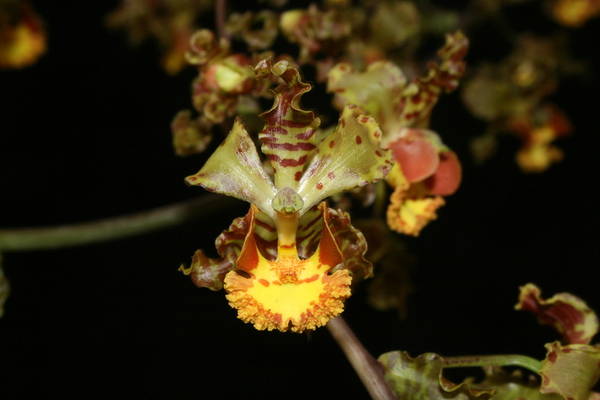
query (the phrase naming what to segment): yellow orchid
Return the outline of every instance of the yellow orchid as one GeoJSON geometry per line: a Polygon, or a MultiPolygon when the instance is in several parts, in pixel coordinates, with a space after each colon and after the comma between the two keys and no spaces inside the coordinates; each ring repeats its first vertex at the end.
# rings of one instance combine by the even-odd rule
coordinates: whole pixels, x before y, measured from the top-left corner
{"type": "Polygon", "coordinates": [[[362,257],[367,247],[362,234],[352,226],[346,213],[328,208],[322,200],[334,194],[380,180],[391,170],[393,164],[391,151],[379,147],[381,132],[374,118],[358,114],[356,106],[348,106],[342,112],[336,129],[318,144],[314,135],[321,122],[313,112],[302,110],[299,104],[301,95],[311,89],[309,85],[302,82],[298,70],[285,60],[273,65],[269,58],[256,65],[255,70],[258,79],[282,78],[283,83],[275,89],[275,105],[260,116],[267,122],[259,137],[262,143],[262,152],[268,157],[274,172],[273,181],[265,170],[254,143],[238,118],[235,122],[232,131],[197,174],[185,178],[188,184],[201,186],[208,190],[232,196],[252,203],[248,216],[238,219],[216,241],[221,259],[210,260],[200,251],[196,253],[191,267],[183,270],[197,285],[215,290],[224,287],[231,306],[238,310],[238,317],[260,329],[301,332],[307,329],[315,329],[342,312],[344,300],[350,296],[353,277],[370,276],[372,265],[362,257]]]}

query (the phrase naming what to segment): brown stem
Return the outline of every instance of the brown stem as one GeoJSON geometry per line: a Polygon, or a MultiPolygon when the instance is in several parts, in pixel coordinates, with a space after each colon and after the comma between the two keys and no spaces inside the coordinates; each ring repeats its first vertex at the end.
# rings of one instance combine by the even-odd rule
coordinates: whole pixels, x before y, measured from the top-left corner
{"type": "Polygon", "coordinates": [[[215,20],[217,32],[219,39],[230,39],[229,35],[225,28],[226,24],[227,10],[227,0],[216,0],[215,7],[215,20]]]}
{"type": "Polygon", "coordinates": [[[0,229],[0,252],[41,250],[80,245],[117,239],[149,232],[182,224],[197,218],[206,217],[222,212],[239,201],[229,197],[207,194],[195,199],[159,208],[149,211],[78,224],[44,227],[9,229],[0,229]]]}
{"type": "Polygon", "coordinates": [[[381,366],[365,349],[342,317],[338,316],[337,318],[333,319],[326,325],[330,333],[339,345],[356,372],[372,398],[376,400],[392,400],[396,399],[390,388],[386,384],[381,366]]]}

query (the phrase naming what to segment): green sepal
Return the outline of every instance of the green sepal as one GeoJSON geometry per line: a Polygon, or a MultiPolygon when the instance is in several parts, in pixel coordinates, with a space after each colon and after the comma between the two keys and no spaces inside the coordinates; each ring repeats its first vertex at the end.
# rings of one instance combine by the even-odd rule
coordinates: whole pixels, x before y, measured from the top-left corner
{"type": "Polygon", "coordinates": [[[222,144],[218,147],[198,173],[187,177],[184,181],[189,185],[196,185],[204,187],[208,191],[220,193],[253,203],[262,211],[273,217],[275,213],[271,206],[271,201],[277,192],[270,178],[264,170],[256,148],[252,140],[243,126],[239,118],[236,118],[232,130],[222,144]]]}
{"type": "Polygon", "coordinates": [[[393,156],[391,150],[380,148],[381,131],[377,123],[372,117],[359,114],[356,106],[351,105],[344,108],[341,114],[336,129],[321,142],[300,180],[297,191],[304,200],[303,212],[307,210],[325,198],[337,193],[378,181],[387,175],[393,165],[393,156]]]}

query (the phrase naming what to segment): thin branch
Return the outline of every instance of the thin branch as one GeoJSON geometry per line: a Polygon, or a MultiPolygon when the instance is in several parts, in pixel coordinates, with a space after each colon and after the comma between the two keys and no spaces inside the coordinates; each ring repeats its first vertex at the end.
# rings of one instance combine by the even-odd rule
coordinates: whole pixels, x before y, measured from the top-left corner
{"type": "Polygon", "coordinates": [[[339,345],[356,372],[372,398],[376,400],[392,400],[396,399],[390,388],[386,384],[381,366],[365,349],[342,317],[338,316],[337,318],[333,319],[326,325],[330,333],[339,345]]]}
{"type": "Polygon", "coordinates": [[[216,0],[215,5],[215,21],[217,32],[219,39],[230,39],[230,35],[228,33],[226,29],[227,9],[227,0],[216,0]]]}
{"type": "Polygon", "coordinates": [[[197,218],[207,217],[226,210],[239,201],[229,197],[207,194],[193,200],[182,202],[148,211],[78,224],[44,227],[9,229],[0,229],[0,252],[41,250],[89,244],[133,236],[183,224],[197,218]]]}

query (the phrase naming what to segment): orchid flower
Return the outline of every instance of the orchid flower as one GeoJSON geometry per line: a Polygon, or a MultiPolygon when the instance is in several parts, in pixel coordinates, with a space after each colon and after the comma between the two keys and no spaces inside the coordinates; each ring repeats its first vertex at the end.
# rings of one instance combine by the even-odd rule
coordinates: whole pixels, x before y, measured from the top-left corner
{"type": "Polygon", "coordinates": [[[263,153],[267,156],[273,171],[273,180],[265,170],[254,143],[238,118],[235,122],[231,132],[198,173],[186,178],[186,184],[201,186],[208,190],[242,199],[252,204],[246,217],[237,219],[216,241],[221,259],[210,260],[200,251],[196,253],[191,267],[183,270],[197,285],[216,289],[225,288],[230,305],[238,310],[238,317],[260,329],[301,332],[321,326],[342,312],[344,300],[350,296],[352,278],[370,276],[372,265],[362,258],[367,248],[362,234],[351,225],[347,214],[328,208],[322,200],[334,194],[380,180],[391,170],[393,164],[391,151],[379,147],[381,131],[372,117],[357,114],[357,106],[344,107],[335,130],[320,142],[316,144],[315,133],[321,122],[311,111],[302,110],[299,103],[302,94],[310,90],[311,86],[301,81],[299,72],[287,61],[273,63],[267,58],[254,67],[258,79],[282,78],[283,82],[275,90],[275,105],[261,116],[267,124],[259,135],[263,153]]]}
{"type": "Polygon", "coordinates": [[[464,58],[469,44],[466,38],[460,31],[446,37],[446,45],[437,53],[442,60],[440,64],[430,63],[427,76],[409,81],[399,67],[388,61],[378,61],[370,64],[364,72],[358,72],[346,63],[337,64],[328,74],[328,90],[335,93],[336,106],[355,104],[376,118],[383,131],[382,146],[393,149],[395,164],[388,181],[395,190],[387,214],[388,224],[394,231],[416,236],[428,222],[436,218],[436,210],[445,203],[442,197],[457,191],[461,178],[461,167],[456,154],[443,144],[436,133],[427,129],[432,109],[443,91],[450,92],[456,88],[465,68],[464,58]]]}

